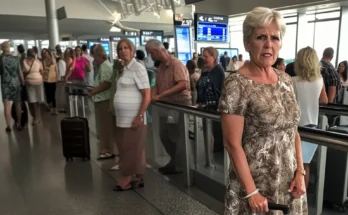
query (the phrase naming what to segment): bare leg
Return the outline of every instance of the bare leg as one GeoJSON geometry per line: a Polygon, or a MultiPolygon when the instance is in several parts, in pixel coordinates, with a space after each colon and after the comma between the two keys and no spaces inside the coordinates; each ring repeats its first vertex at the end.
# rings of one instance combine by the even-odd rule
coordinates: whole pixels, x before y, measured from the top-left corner
{"type": "Polygon", "coordinates": [[[310,179],[310,164],[304,164],[304,168],[306,172],[305,181],[306,189],[308,189],[308,187],[310,179]]]}
{"type": "Polygon", "coordinates": [[[15,102],[16,108],[17,122],[18,122],[17,127],[19,129],[21,129],[21,120],[22,112],[21,101],[17,101],[15,102]]]}
{"type": "Polygon", "coordinates": [[[37,103],[29,103],[29,110],[32,117],[33,117],[33,121],[37,120],[36,119],[35,104],[37,103]]]}
{"type": "Polygon", "coordinates": [[[4,100],[4,114],[7,127],[6,130],[10,131],[9,128],[10,130],[11,122],[11,108],[13,103],[12,101],[4,100]]]}

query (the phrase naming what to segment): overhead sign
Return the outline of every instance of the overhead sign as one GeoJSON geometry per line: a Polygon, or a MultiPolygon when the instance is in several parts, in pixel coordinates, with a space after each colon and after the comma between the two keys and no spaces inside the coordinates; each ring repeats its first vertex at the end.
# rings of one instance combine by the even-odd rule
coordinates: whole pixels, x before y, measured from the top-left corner
{"type": "Polygon", "coordinates": [[[149,41],[151,39],[156,39],[162,42],[163,42],[163,37],[164,33],[163,31],[147,30],[141,30],[140,33],[140,45],[146,45],[147,41],[149,41]]]}
{"type": "Polygon", "coordinates": [[[86,40],[78,40],[78,44],[88,44],[88,41],[86,40]]]}
{"type": "Polygon", "coordinates": [[[214,42],[228,42],[229,35],[228,28],[228,17],[226,16],[217,15],[205,14],[196,13],[195,16],[195,38],[197,41],[214,42]]]}
{"type": "Polygon", "coordinates": [[[99,38],[98,41],[103,42],[109,42],[111,40],[108,38],[99,38]]]}
{"type": "Polygon", "coordinates": [[[206,14],[202,14],[198,13],[194,15],[196,15],[196,22],[202,22],[215,23],[219,23],[228,24],[228,17],[226,16],[216,15],[206,14]]]}
{"type": "Polygon", "coordinates": [[[138,32],[134,31],[124,31],[124,35],[129,36],[137,36],[138,34],[138,32]]]}
{"type": "Polygon", "coordinates": [[[173,16],[174,22],[174,26],[193,26],[193,24],[194,24],[192,19],[187,19],[183,17],[183,14],[174,14],[173,16]]]}
{"type": "Polygon", "coordinates": [[[175,30],[176,48],[176,52],[179,60],[186,64],[187,61],[191,59],[191,39],[190,34],[191,30],[190,27],[182,26],[175,26],[175,30]]]}

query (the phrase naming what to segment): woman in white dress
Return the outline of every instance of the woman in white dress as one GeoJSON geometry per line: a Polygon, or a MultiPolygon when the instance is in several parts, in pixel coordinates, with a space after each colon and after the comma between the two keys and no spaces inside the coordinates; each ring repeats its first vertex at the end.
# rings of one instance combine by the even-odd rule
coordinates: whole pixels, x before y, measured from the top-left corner
{"type": "Polygon", "coordinates": [[[121,147],[120,152],[122,153],[121,160],[121,170],[122,176],[116,181],[118,181],[113,191],[123,191],[132,189],[140,186],[144,186],[143,176],[146,168],[145,150],[146,136],[146,110],[151,100],[150,95],[150,87],[148,75],[145,67],[134,58],[135,48],[133,43],[127,39],[122,39],[117,46],[118,57],[123,61],[124,69],[118,74],[117,81],[116,92],[114,98],[114,105],[116,116],[116,123],[119,143],[121,147]]]}
{"type": "MultiPolygon", "coordinates": [[[[314,49],[310,47],[307,47],[300,50],[297,55],[295,62],[295,72],[297,76],[292,77],[294,89],[296,96],[297,101],[301,111],[301,115],[300,119],[299,126],[308,126],[315,127],[318,125],[319,109],[319,104],[328,104],[328,99],[326,94],[325,87],[321,74],[320,69],[321,65],[316,53],[314,49]]],[[[302,141],[302,153],[303,157],[304,167],[307,173],[305,179],[306,187],[308,187],[309,180],[310,174],[310,163],[315,152],[317,147],[317,145],[302,141]]]]}

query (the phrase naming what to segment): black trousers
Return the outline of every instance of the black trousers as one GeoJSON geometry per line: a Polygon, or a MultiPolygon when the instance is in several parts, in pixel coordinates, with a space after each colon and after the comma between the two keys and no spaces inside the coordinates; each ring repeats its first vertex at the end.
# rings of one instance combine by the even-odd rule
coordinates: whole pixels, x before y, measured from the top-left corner
{"type": "Polygon", "coordinates": [[[53,108],[56,108],[56,83],[50,83],[44,82],[45,93],[46,95],[46,100],[47,104],[51,104],[53,108]]]}

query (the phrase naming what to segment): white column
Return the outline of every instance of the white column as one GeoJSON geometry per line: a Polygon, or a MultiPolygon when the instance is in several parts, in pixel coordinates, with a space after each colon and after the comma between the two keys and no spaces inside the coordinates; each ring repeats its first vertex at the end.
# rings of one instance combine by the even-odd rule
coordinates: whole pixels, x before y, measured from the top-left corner
{"type": "Polygon", "coordinates": [[[49,48],[52,50],[54,50],[55,46],[59,44],[59,31],[57,15],[56,8],[56,1],[54,0],[45,0],[46,15],[48,32],[49,40],[49,48]]]}
{"type": "Polygon", "coordinates": [[[347,41],[348,35],[348,27],[347,29],[348,23],[348,7],[342,7],[341,9],[342,13],[341,13],[340,32],[338,56],[338,62],[336,63],[339,63],[345,60],[348,60],[348,48],[347,50],[348,44],[348,39],[347,41]]]}

